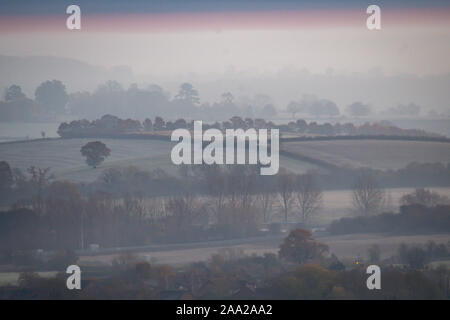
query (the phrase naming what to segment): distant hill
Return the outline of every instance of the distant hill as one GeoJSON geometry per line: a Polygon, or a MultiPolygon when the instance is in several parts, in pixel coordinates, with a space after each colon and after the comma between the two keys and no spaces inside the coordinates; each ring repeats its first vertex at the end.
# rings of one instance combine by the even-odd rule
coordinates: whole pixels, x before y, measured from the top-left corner
{"type": "Polygon", "coordinates": [[[133,73],[129,67],[118,67],[108,68],[96,66],[74,59],[49,56],[25,56],[21,57],[0,55],[0,68],[1,72],[0,81],[0,89],[4,89],[12,84],[16,84],[21,86],[23,90],[30,98],[34,97],[34,92],[37,86],[42,82],[46,80],[57,79],[62,81],[66,86],[70,92],[82,90],[91,90],[108,80],[117,80],[125,84],[133,82],[133,73]]]}

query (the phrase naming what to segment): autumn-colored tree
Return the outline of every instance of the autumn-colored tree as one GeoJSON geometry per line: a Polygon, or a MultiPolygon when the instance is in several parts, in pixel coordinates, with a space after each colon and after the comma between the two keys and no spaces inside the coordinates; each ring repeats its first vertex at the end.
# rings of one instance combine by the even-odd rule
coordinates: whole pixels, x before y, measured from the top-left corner
{"type": "Polygon", "coordinates": [[[86,157],[86,163],[94,168],[100,164],[110,155],[111,151],[105,144],[100,141],[92,141],[94,142],[89,142],[80,149],[81,154],[85,157],[86,157]]]}
{"type": "Polygon", "coordinates": [[[323,254],[329,250],[328,245],[315,241],[310,231],[303,229],[296,229],[291,231],[287,237],[284,240],[280,247],[279,254],[280,257],[292,262],[300,264],[306,263],[309,260],[321,257],[323,254]]]}
{"type": "MultiPolygon", "coordinates": [[[[318,265],[307,264],[297,268],[292,274],[284,274],[273,283],[269,291],[279,299],[292,299],[296,300],[301,299],[328,299],[336,297],[336,272],[327,269],[318,265]]],[[[342,296],[342,287],[339,291],[342,296]]]]}
{"type": "Polygon", "coordinates": [[[159,265],[152,268],[153,272],[153,277],[155,277],[158,282],[158,285],[166,290],[168,290],[176,275],[176,272],[168,265],[159,265]]]}

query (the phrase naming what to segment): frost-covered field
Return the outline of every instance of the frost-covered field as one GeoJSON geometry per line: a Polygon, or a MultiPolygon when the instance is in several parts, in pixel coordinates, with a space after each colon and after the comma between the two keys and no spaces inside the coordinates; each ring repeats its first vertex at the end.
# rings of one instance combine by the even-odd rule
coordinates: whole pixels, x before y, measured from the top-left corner
{"type": "MultiPolygon", "coordinates": [[[[316,238],[317,240],[325,243],[330,247],[330,251],[345,261],[354,259],[358,257],[367,258],[367,249],[373,244],[379,244],[382,258],[386,258],[395,254],[400,243],[405,243],[409,245],[422,245],[431,240],[437,243],[447,243],[450,239],[450,234],[419,235],[389,236],[378,234],[356,234],[352,235],[329,236],[316,238]]],[[[221,249],[233,247],[243,251],[247,255],[255,254],[262,255],[267,252],[277,254],[282,238],[266,238],[262,237],[258,239],[250,239],[245,243],[236,244],[231,246],[227,244],[221,246],[220,242],[196,248],[192,248],[171,250],[164,250],[149,252],[142,251],[137,253],[143,259],[161,264],[181,265],[197,261],[206,261],[210,259],[212,255],[218,253],[221,249]]],[[[118,255],[82,256],[79,261],[79,265],[87,265],[110,264],[118,255]]]]}
{"type": "MultiPolygon", "coordinates": [[[[16,167],[24,170],[32,165],[43,168],[49,167],[57,179],[66,179],[76,181],[92,181],[96,179],[103,169],[113,167],[124,167],[132,165],[144,170],[152,170],[160,168],[174,174],[177,170],[177,166],[173,165],[170,158],[170,153],[174,143],[166,141],[139,139],[56,139],[54,140],[40,140],[20,142],[0,143],[0,160],[8,161],[12,167],[16,167]],[[111,156],[107,158],[105,162],[95,169],[88,167],[80,153],[80,149],[86,142],[99,140],[105,143],[111,150],[111,156]]],[[[326,161],[339,166],[359,167],[364,166],[381,169],[392,169],[401,168],[412,162],[450,162],[450,143],[401,141],[367,140],[355,140],[351,141],[330,141],[296,142],[283,143],[283,148],[292,152],[296,152],[309,157],[326,161]]],[[[303,173],[311,169],[319,169],[316,165],[280,155],[280,167],[284,167],[295,173],[303,173]]]]}
{"type": "MultiPolygon", "coordinates": [[[[146,139],[59,139],[55,140],[42,140],[8,143],[0,143],[0,159],[9,162],[11,166],[24,170],[32,165],[43,168],[49,167],[57,179],[66,179],[74,181],[92,181],[96,179],[103,169],[114,167],[126,167],[132,165],[144,170],[153,170],[159,168],[173,174],[177,172],[177,166],[173,165],[170,156],[171,150],[174,145],[172,142],[146,139]],[[88,167],[80,152],[80,148],[89,141],[99,140],[106,144],[111,150],[111,155],[99,166],[95,169],[88,167]]],[[[280,157],[280,165],[296,173],[303,173],[310,169],[316,168],[314,165],[286,157],[280,157]]]]}
{"type": "Polygon", "coordinates": [[[321,160],[338,166],[359,167],[369,167],[377,169],[398,169],[404,167],[411,162],[426,163],[444,162],[445,163],[450,162],[450,143],[421,141],[359,140],[336,140],[334,141],[312,141],[292,142],[284,143],[283,148],[288,151],[297,153],[312,158],[321,160]]]}

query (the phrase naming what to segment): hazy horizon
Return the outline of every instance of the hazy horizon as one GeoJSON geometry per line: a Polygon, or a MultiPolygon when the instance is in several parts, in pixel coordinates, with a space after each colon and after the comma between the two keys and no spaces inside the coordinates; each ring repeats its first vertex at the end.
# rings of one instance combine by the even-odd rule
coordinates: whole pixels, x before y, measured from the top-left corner
{"type": "Polygon", "coordinates": [[[0,88],[18,83],[30,97],[41,82],[52,78],[64,81],[69,92],[93,89],[108,80],[117,80],[125,86],[135,82],[142,87],[156,83],[174,95],[182,82],[190,82],[199,90],[201,102],[215,102],[223,92],[231,92],[237,97],[247,99],[257,94],[266,94],[273,98],[277,109],[284,109],[291,100],[298,100],[305,94],[335,101],[341,108],[357,100],[369,104],[379,111],[401,104],[416,103],[426,112],[433,109],[444,113],[449,110],[450,65],[447,60],[450,55],[450,6],[445,1],[430,1],[425,4],[419,2],[381,1],[381,30],[368,30],[366,26],[367,6],[351,0],[336,2],[291,1],[287,0],[274,2],[259,0],[250,3],[245,1],[178,1],[158,3],[139,1],[131,3],[116,1],[78,1],[81,11],[81,30],[67,30],[66,25],[66,4],[50,1],[43,4],[34,0],[25,3],[4,1],[0,2],[0,56],[37,56],[75,59],[91,65],[93,70],[84,65],[49,64],[46,70],[41,60],[36,65],[19,62],[15,71],[8,61],[1,64],[0,88]]]}

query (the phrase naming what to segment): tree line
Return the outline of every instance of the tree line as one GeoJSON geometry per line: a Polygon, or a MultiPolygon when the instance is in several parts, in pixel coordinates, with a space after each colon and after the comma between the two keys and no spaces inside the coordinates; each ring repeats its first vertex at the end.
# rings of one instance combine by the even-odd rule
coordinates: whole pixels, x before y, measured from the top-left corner
{"type": "MultiPolygon", "coordinates": [[[[309,123],[302,119],[295,121],[291,121],[286,124],[276,124],[271,121],[267,121],[262,118],[256,118],[242,117],[235,115],[228,120],[203,124],[204,130],[212,128],[221,130],[232,129],[277,129],[281,132],[302,134],[301,139],[315,139],[321,136],[347,138],[372,136],[402,138],[405,137],[437,139],[444,138],[438,135],[415,129],[402,129],[394,126],[388,123],[365,123],[359,126],[349,123],[342,124],[338,122],[334,124],[327,123],[319,124],[313,121],[309,123]]],[[[91,121],[84,119],[61,123],[58,129],[58,134],[64,138],[89,137],[111,137],[134,133],[144,133],[172,131],[180,128],[193,130],[194,120],[189,121],[183,118],[179,118],[174,121],[165,121],[161,116],[156,116],[153,121],[147,117],[142,123],[138,120],[129,119],[120,119],[119,117],[108,114],[98,119],[91,121]]],[[[299,137],[285,139],[295,141],[299,137]]]]}
{"type": "Polygon", "coordinates": [[[281,242],[278,252],[261,255],[247,255],[238,248],[223,248],[206,261],[194,262],[186,266],[176,267],[147,261],[137,253],[125,252],[117,256],[109,267],[85,267],[83,273],[82,290],[67,290],[65,284],[66,274],[60,273],[50,278],[44,278],[31,271],[21,272],[17,286],[0,287],[0,298],[29,299],[168,299],[172,300],[185,299],[229,299],[233,300],[274,299],[444,299],[450,298],[449,271],[445,265],[430,267],[428,262],[441,258],[448,258],[450,245],[431,241],[423,246],[408,246],[401,243],[393,256],[383,259],[380,247],[376,244],[370,245],[365,256],[358,257],[358,261],[341,260],[329,251],[328,247],[314,239],[309,231],[302,229],[295,229],[281,242]],[[382,290],[368,290],[366,286],[367,275],[366,268],[370,264],[376,264],[381,267],[382,279],[382,290]]]}

